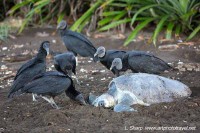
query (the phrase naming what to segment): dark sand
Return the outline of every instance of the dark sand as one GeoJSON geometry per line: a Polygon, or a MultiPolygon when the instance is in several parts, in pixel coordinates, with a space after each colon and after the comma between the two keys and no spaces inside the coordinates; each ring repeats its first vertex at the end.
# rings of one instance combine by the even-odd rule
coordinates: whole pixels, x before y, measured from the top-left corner
{"type": "MultiPolygon", "coordinates": [[[[200,40],[196,39],[195,45],[181,45],[176,51],[160,51],[152,45],[145,44],[145,41],[140,41],[132,43],[127,47],[122,47],[123,40],[114,38],[118,35],[111,33],[105,33],[106,37],[96,39],[92,37],[90,38],[97,48],[99,46],[104,46],[108,49],[113,49],[140,50],[149,51],[167,62],[173,63],[177,68],[179,60],[184,63],[186,71],[164,73],[163,76],[176,79],[188,85],[193,91],[192,97],[170,103],[164,103],[152,105],[148,107],[137,105],[132,106],[139,111],[138,112],[124,113],[115,113],[112,109],[97,108],[89,105],[85,106],[82,106],[66,97],[65,94],[58,96],[55,100],[58,105],[63,108],[59,110],[54,109],[45,101],[39,98],[37,102],[33,102],[30,94],[26,94],[14,97],[12,100],[7,99],[7,94],[10,88],[10,84],[13,78],[9,78],[0,82],[0,132],[21,133],[42,133],[46,132],[50,133],[65,132],[121,132],[133,130],[136,131],[141,129],[144,132],[150,132],[144,128],[151,126],[156,127],[177,127],[196,127],[195,132],[199,132],[200,122],[200,71],[197,70],[200,69],[200,40]],[[194,69],[190,71],[191,64],[194,69]]],[[[0,76],[4,77],[9,75],[16,72],[17,70],[25,61],[10,62],[4,60],[12,56],[17,56],[24,61],[24,58],[30,59],[34,55],[42,40],[56,40],[56,43],[52,43],[51,48],[55,51],[59,51],[63,52],[67,50],[56,33],[54,36],[55,31],[50,29],[44,29],[40,30],[36,29],[30,29],[32,30],[26,31],[15,39],[9,39],[7,43],[0,44],[0,65],[5,65],[9,68],[5,70],[0,70],[0,76]],[[36,32],[41,32],[45,31],[51,35],[44,37],[40,37],[36,36],[36,32]],[[10,51],[6,50],[2,51],[2,47],[7,47],[10,51]],[[28,55],[23,55],[21,54],[27,50],[28,50],[28,55]],[[8,71],[12,71],[8,75],[8,71]],[[23,44],[23,47],[19,47],[23,44]]],[[[99,63],[96,64],[92,62],[87,58],[79,58],[79,65],[77,68],[77,75],[82,83],[82,87],[76,84],[76,88],[83,93],[86,99],[90,92],[94,92],[96,94],[101,94],[107,90],[107,86],[114,76],[112,73],[99,63]]],[[[52,67],[52,58],[48,58],[48,68],[55,69],[52,67]]]]}

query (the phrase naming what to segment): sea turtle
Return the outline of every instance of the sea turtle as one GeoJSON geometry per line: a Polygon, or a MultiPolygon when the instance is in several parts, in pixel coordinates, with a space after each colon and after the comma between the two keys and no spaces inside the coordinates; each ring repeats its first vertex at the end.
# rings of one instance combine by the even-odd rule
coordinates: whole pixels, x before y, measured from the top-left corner
{"type": "Polygon", "coordinates": [[[171,102],[176,99],[181,99],[179,98],[187,97],[191,95],[191,91],[188,86],[176,80],[174,80],[160,76],[152,74],[142,73],[138,73],[132,74],[134,73],[131,74],[123,75],[119,77],[113,79],[110,83],[108,87],[109,88],[107,92],[98,97],[92,94],[89,95],[89,103],[94,106],[98,107],[101,106],[107,108],[114,107],[114,111],[116,112],[131,111],[135,111],[131,106],[130,108],[131,105],[138,104],[148,106],[152,104],[164,102],[171,102]]]}

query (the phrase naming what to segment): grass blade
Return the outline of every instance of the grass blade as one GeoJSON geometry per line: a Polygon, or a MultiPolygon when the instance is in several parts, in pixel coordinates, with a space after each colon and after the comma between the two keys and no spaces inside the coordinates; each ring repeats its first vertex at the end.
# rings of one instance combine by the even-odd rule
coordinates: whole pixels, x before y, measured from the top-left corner
{"type": "Polygon", "coordinates": [[[102,26],[112,21],[113,19],[113,17],[107,17],[103,19],[98,22],[98,25],[101,26],[102,26]]]}
{"type": "Polygon", "coordinates": [[[65,12],[61,12],[58,17],[57,22],[58,23],[60,23],[63,19],[65,15],[65,12]]]}
{"type": "Polygon", "coordinates": [[[49,1],[46,1],[44,2],[39,5],[35,6],[35,8],[34,8],[29,12],[28,13],[26,16],[29,16],[35,14],[33,13],[38,13],[39,15],[39,13],[43,7],[49,4],[49,1]]]}
{"type": "Polygon", "coordinates": [[[135,22],[136,18],[139,14],[145,10],[149,9],[150,8],[158,6],[158,4],[152,4],[154,5],[149,5],[142,8],[136,12],[131,21],[131,25],[135,22]]]}
{"type": "Polygon", "coordinates": [[[99,29],[99,31],[104,31],[112,28],[124,23],[130,22],[132,20],[128,18],[125,19],[113,22],[112,23],[105,26],[99,29]]]}
{"type": "Polygon", "coordinates": [[[118,20],[124,16],[127,12],[125,11],[119,11],[117,15],[116,13],[115,16],[112,16],[106,17],[98,22],[98,26],[103,26],[108,23],[114,21],[118,20]],[[114,17],[114,18],[113,19],[113,17],[114,17]]]}
{"type": "MultiPolygon", "coordinates": [[[[104,2],[100,7],[100,8],[104,8],[108,5],[112,3],[114,0],[108,0],[104,2]]],[[[99,3],[101,1],[102,3],[102,0],[99,0],[99,3]]]]}
{"type": "Polygon", "coordinates": [[[153,18],[149,18],[147,19],[136,26],[136,27],[129,36],[126,40],[124,44],[124,46],[127,46],[136,36],[139,32],[141,30],[146,26],[152,21],[155,19],[153,18]]]}
{"type": "Polygon", "coordinates": [[[174,25],[174,23],[172,22],[170,22],[167,27],[166,35],[166,39],[171,39],[173,29],[174,25]]]}
{"type": "Polygon", "coordinates": [[[162,29],[164,25],[165,24],[167,19],[168,19],[169,15],[167,15],[163,17],[162,18],[158,24],[157,25],[152,37],[153,43],[155,46],[156,44],[156,40],[158,35],[162,29]]]}
{"type": "Polygon", "coordinates": [[[82,22],[89,17],[91,17],[91,15],[94,11],[95,9],[101,5],[102,1],[100,0],[98,0],[95,4],[90,7],[78,20],[72,25],[70,29],[73,31],[78,30],[76,29],[80,26],[78,25],[81,25],[82,22]]]}
{"type": "Polygon", "coordinates": [[[178,36],[180,35],[181,29],[181,25],[177,25],[175,31],[175,36],[179,37],[178,36]]]}
{"type": "Polygon", "coordinates": [[[183,12],[186,13],[187,13],[187,12],[189,5],[190,0],[179,0],[180,5],[183,12]]]}
{"type": "Polygon", "coordinates": [[[31,15],[27,17],[23,22],[18,32],[19,35],[24,29],[27,24],[31,19],[32,15],[31,15]]]}
{"type": "Polygon", "coordinates": [[[124,16],[127,12],[125,11],[121,11],[121,12],[112,19],[114,20],[116,20],[114,21],[118,20],[124,16]]]}
{"type": "Polygon", "coordinates": [[[128,4],[116,3],[111,3],[108,5],[116,7],[126,7],[127,5],[128,4]]]}
{"type": "Polygon", "coordinates": [[[89,23],[90,18],[89,17],[85,19],[83,23],[82,21],[82,23],[77,30],[77,32],[81,32],[85,26],[85,25],[89,23]]]}
{"type": "Polygon", "coordinates": [[[37,2],[33,5],[36,6],[40,5],[44,3],[49,3],[51,1],[49,0],[41,0],[37,2]]]}
{"type": "Polygon", "coordinates": [[[196,27],[186,40],[187,41],[193,38],[200,30],[200,25],[197,27],[196,27]]]}
{"type": "Polygon", "coordinates": [[[17,4],[10,9],[8,13],[9,14],[13,15],[14,12],[18,9],[25,6],[25,5],[29,4],[31,0],[26,0],[22,2],[17,4]]]}
{"type": "MultiPolygon", "coordinates": [[[[0,40],[4,41],[6,41],[6,39],[7,39],[10,28],[8,25],[9,24],[4,23],[6,24],[0,24],[0,40]]],[[[1,42],[2,41],[0,41],[0,42],[1,42]]]]}
{"type": "Polygon", "coordinates": [[[103,11],[102,16],[108,17],[106,16],[111,16],[120,14],[121,13],[125,11],[110,11],[108,12],[104,12],[103,11]]]}

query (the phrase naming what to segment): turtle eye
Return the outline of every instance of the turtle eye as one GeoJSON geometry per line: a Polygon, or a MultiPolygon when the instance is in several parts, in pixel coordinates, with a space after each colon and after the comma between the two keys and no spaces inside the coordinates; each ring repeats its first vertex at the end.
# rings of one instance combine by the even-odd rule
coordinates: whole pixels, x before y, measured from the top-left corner
{"type": "Polygon", "coordinates": [[[98,105],[101,107],[104,106],[104,101],[99,101],[98,105]]]}

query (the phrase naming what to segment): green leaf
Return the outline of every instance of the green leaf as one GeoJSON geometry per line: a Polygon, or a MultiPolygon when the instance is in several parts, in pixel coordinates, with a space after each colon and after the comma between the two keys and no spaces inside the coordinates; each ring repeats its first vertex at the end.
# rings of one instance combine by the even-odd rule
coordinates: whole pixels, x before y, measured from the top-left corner
{"type": "Polygon", "coordinates": [[[3,24],[0,24],[0,40],[5,41],[7,41],[8,33],[10,29],[10,28],[7,23],[4,22],[3,24]]]}
{"type": "Polygon", "coordinates": [[[181,29],[181,25],[179,23],[176,27],[175,31],[175,35],[178,36],[180,35],[181,29]]]}
{"type": "Polygon", "coordinates": [[[103,12],[102,15],[103,16],[107,17],[108,16],[118,15],[119,14],[125,12],[123,11],[111,11],[107,12],[103,12]]]}
{"type": "Polygon", "coordinates": [[[150,12],[153,17],[158,17],[158,15],[156,14],[154,9],[152,8],[150,8],[150,12]]]}
{"type": "Polygon", "coordinates": [[[37,2],[33,5],[36,6],[46,3],[50,3],[52,1],[50,0],[41,0],[37,2]]]}
{"type": "Polygon", "coordinates": [[[104,3],[102,0],[97,1],[99,2],[103,2],[102,4],[100,7],[100,8],[104,8],[113,2],[115,0],[108,0],[104,1],[104,3]]]}
{"type": "Polygon", "coordinates": [[[175,10],[179,13],[183,12],[182,11],[181,6],[178,0],[168,0],[170,4],[171,2],[171,5],[169,5],[175,9],[173,10],[175,10]]]}
{"type": "Polygon", "coordinates": [[[63,12],[59,14],[57,21],[57,23],[60,23],[63,19],[65,15],[65,12],[63,12]]]}
{"type": "Polygon", "coordinates": [[[166,35],[166,39],[171,39],[173,29],[174,25],[174,23],[172,22],[170,22],[167,27],[166,35]]]}
{"type": "Polygon", "coordinates": [[[18,33],[19,34],[22,32],[27,24],[31,19],[32,15],[28,16],[23,22],[22,25],[19,30],[18,33]]]}
{"type": "Polygon", "coordinates": [[[98,25],[101,26],[102,26],[112,21],[113,19],[113,17],[107,17],[103,19],[98,22],[98,25]]]}
{"type": "Polygon", "coordinates": [[[103,26],[108,23],[114,21],[118,20],[124,16],[127,12],[125,11],[119,11],[121,12],[117,12],[119,13],[114,16],[112,16],[106,17],[98,22],[99,27],[100,26],[103,26]]]}
{"type": "Polygon", "coordinates": [[[99,31],[104,31],[112,28],[124,23],[130,22],[132,20],[128,18],[125,19],[113,22],[112,23],[105,26],[99,29],[99,31]]]}
{"type": "Polygon", "coordinates": [[[136,12],[131,21],[131,25],[135,22],[136,18],[139,14],[145,10],[149,9],[150,8],[158,6],[158,4],[152,4],[154,5],[149,5],[141,8],[136,12]]]}
{"type": "Polygon", "coordinates": [[[26,17],[32,15],[37,12],[39,14],[41,11],[42,7],[46,6],[46,5],[50,3],[47,1],[44,2],[39,5],[35,6],[35,8],[34,8],[30,11],[28,13],[26,16],[26,17]]]}
{"type": "Polygon", "coordinates": [[[128,4],[116,3],[110,3],[109,6],[122,7],[126,7],[127,5],[128,4]]]}
{"type": "Polygon", "coordinates": [[[146,26],[152,21],[156,18],[149,18],[145,20],[136,26],[136,28],[134,29],[126,40],[124,44],[124,46],[127,46],[136,36],[139,32],[141,30],[146,26]]]}
{"type": "MultiPolygon", "coordinates": [[[[186,13],[187,13],[188,8],[190,0],[179,0],[180,6],[183,12],[186,13]]],[[[193,0],[191,0],[191,1],[192,1],[193,0]]]]}
{"type": "Polygon", "coordinates": [[[86,18],[84,22],[82,22],[82,23],[77,30],[77,32],[81,32],[85,26],[85,25],[89,23],[90,18],[88,16],[87,20],[86,18]]]}
{"type": "Polygon", "coordinates": [[[197,27],[196,27],[186,40],[187,41],[193,38],[200,30],[200,25],[197,27]]]}
{"type": "Polygon", "coordinates": [[[115,21],[118,20],[124,16],[126,16],[124,15],[128,12],[126,11],[122,11],[112,19],[115,21]]]}
{"type": "Polygon", "coordinates": [[[98,1],[94,3],[95,4],[91,6],[78,20],[72,25],[70,29],[73,31],[77,30],[77,29],[82,22],[89,17],[91,17],[91,16],[96,8],[100,6],[102,2],[103,1],[99,0],[98,1]]]}
{"type": "Polygon", "coordinates": [[[22,1],[22,2],[17,4],[10,9],[8,13],[9,14],[13,15],[14,12],[18,9],[22,7],[23,7],[31,2],[31,0],[24,0],[26,1],[22,1]]]}
{"type": "Polygon", "coordinates": [[[162,29],[164,24],[166,23],[166,21],[169,17],[169,15],[167,15],[163,17],[162,18],[158,24],[157,25],[152,37],[153,43],[155,46],[156,44],[156,40],[158,35],[162,29]]]}

